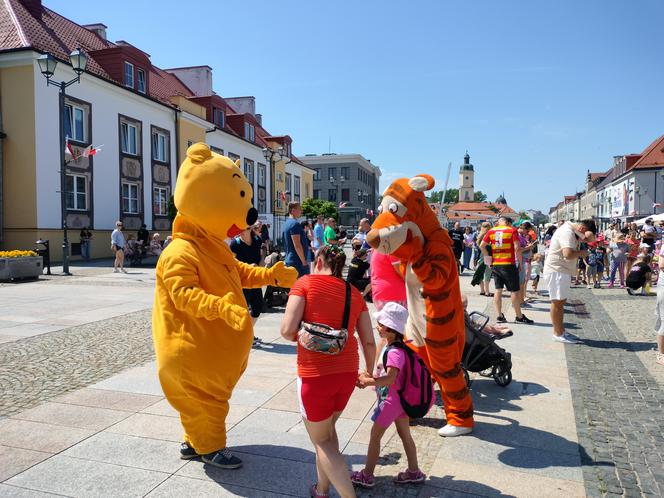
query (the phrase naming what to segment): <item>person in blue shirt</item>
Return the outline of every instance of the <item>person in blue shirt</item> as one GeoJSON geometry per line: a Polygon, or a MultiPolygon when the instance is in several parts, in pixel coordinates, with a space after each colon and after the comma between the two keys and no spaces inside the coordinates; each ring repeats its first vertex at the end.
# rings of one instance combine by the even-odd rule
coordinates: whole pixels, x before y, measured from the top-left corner
{"type": "Polygon", "coordinates": [[[286,255],[284,260],[285,265],[295,268],[298,272],[299,277],[309,273],[309,266],[307,261],[305,248],[308,243],[308,239],[304,230],[298,220],[302,215],[302,210],[299,202],[290,202],[288,206],[289,217],[283,228],[283,236],[286,255]]]}
{"type": "Polygon", "coordinates": [[[322,215],[318,215],[317,222],[314,227],[313,233],[313,239],[312,243],[314,251],[316,251],[324,245],[324,229],[325,231],[324,216],[322,215]]]}

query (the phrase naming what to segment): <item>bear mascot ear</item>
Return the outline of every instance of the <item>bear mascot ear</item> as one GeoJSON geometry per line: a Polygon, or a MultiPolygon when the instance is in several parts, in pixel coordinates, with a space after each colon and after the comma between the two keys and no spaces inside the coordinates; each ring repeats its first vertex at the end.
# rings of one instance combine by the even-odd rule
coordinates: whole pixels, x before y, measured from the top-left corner
{"type": "Polygon", "coordinates": [[[433,177],[429,175],[425,174],[421,174],[411,178],[408,182],[409,186],[415,191],[422,192],[432,189],[435,185],[435,181],[433,177]]]}
{"type": "Polygon", "coordinates": [[[198,142],[190,146],[187,150],[187,155],[191,162],[195,164],[200,164],[204,162],[212,157],[212,153],[208,145],[202,142],[198,142]]]}
{"type": "Polygon", "coordinates": [[[239,169],[241,164],[240,162],[240,159],[238,159],[235,162],[235,164],[239,169]]]}

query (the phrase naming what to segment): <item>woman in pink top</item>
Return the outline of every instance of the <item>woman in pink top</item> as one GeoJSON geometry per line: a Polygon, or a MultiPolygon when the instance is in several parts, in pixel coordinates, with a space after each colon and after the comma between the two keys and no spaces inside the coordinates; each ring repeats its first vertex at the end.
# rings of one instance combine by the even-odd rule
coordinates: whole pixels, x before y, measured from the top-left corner
{"type": "Polygon", "coordinates": [[[370,261],[372,301],[379,312],[387,302],[395,302],[407,308],[406,288],[404,279],[399,270],[400,260],[393,256],[380,253],[374,250],[370,261]]]}

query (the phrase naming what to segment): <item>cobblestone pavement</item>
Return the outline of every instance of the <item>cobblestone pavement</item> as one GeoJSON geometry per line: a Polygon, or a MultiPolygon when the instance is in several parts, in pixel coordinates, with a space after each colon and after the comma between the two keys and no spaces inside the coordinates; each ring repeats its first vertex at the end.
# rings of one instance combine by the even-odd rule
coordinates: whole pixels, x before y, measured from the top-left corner
{"type": "Polygon", "coordinates": [[[16,413],[65,393],[104,379],[128,367],[141,365],[154,358],[154,354],[150,328],[150,309],[113,318],[7,343],[0,345],[0,418],[16,413]]]}
{"type": "Polygon", "coordinates": [[[571,330],[583,340],[583,345],[566,345],[566,355],[575,413],[579,443],[585,451],[581,452],[586,491],[588,496],[664,496],[664,385],[658,382],[653,373],[661,380],[662,373],[655,370],[653,349],[655,338],[653,330],[655,301],[652,297],[635,298],[618,291],[573,289],[570,310],[575,312],[565,316],[572,325],[571,330]]]}

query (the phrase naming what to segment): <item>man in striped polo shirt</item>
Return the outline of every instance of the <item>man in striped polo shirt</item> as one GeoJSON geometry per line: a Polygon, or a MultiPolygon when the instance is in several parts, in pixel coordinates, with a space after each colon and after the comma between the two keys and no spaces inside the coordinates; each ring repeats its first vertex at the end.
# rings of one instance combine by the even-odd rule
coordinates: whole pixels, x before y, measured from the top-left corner
{"type": "Polygon", "coordinates": [[[516,264],[518,255],[521,249],[517,229],[512,226],[512,220],[505,216],[501,216],[498,225],[487,231],[480,245],[486,264],[491,264],[494,281],[496,290],[494,294],[494,303],[497,314],[497,321],[503,323],[507,321],[502,311],[502,293],[505,286],[511,294],[511,301],[516,314],[516,323],[532,324],[533,320],[529,319],[521,312],[519,272],[516,264]],[[489,247],[491,252],[489,255],[489,247]]]}

